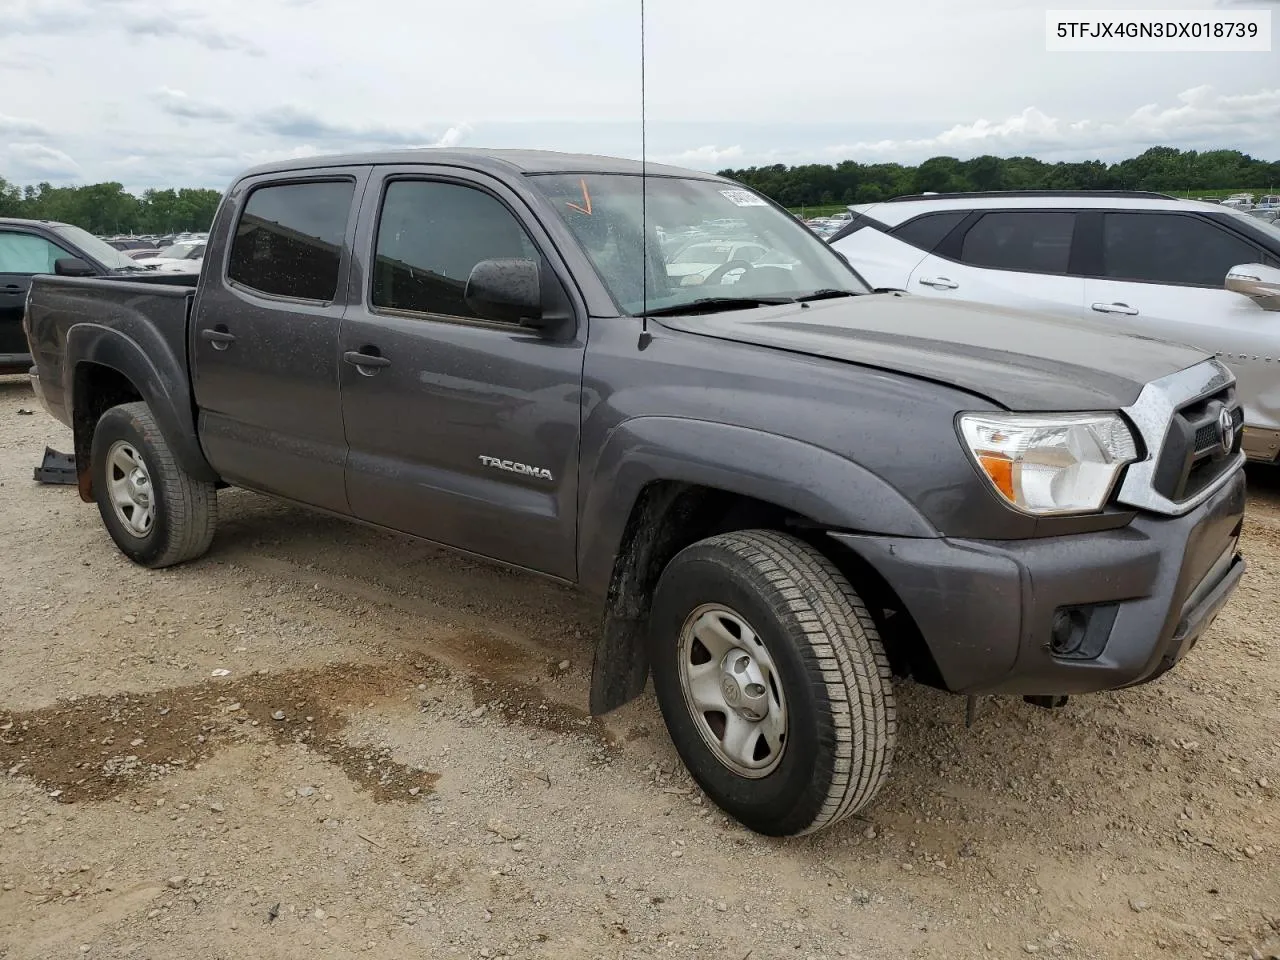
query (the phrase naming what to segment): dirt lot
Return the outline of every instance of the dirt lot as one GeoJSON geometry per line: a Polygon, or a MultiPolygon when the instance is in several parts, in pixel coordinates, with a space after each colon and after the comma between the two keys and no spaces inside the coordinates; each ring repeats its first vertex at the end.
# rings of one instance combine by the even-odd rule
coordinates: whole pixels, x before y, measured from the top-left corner
{"type": "Polygon", "coordinates": [[[1079,699],[1055,714],[1012,700],[984,700],[972,730],[963,726],[963,701],[910,685],[900,690],[902,737],[895,778],[865,816],[805,840],[767,841],[725,820],[686,779],[649,697],[597,722],[583,715],[597,611],[560,587],[232,490],[220,495],[221,525],[210,555],[190,566],[152,574],[125,562],[73,488],[32,483],[44,444],[69,450],[69,433],[39,410],[24,380],[0,381],[0,958],[613,957],[801,958],[816,957],[1243,957],[1280,955],[1280,659],[1274,633],[1280,618],[1280,476],[1255,472],[1245,547],[1252,570],[1217,626],[1178,670],[1150,687],[1079,699]]]}

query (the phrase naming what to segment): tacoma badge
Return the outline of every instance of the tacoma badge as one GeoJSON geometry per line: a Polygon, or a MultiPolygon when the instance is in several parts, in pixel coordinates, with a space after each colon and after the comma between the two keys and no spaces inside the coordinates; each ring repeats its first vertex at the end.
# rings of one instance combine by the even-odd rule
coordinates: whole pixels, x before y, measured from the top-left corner
{"type": "Polygon", "coordinates": [[[551,471],[545,468],[537,467],[484,455],[480,455],[479,459],[483,465],[509,472],[521,474],[540,479],[551,481],[553,477],[551,471]]]}

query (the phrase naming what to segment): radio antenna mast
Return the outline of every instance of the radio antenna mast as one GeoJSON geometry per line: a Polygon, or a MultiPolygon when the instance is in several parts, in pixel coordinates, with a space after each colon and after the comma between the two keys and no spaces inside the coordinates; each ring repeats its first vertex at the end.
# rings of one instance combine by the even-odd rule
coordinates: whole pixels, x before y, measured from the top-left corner
{"type": "Polygon", "coordinates": [[[648,236],[647,209],[647,158],[645,48],[645,0],[640,0],[640,81],[641,103],[641,188],[642,214],[642,261],[641,268],[642,290],[642,332],[640,346],[642,350],[647,345],[647,304],[649,263],[647,246],[648,236]]]}

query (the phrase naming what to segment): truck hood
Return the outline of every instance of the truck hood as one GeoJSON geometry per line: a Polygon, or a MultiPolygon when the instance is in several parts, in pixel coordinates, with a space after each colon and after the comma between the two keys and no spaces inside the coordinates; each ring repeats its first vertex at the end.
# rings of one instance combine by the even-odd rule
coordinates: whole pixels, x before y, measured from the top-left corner
{"type": "Polygon", "coordinates": [[[854,363],[950,385],[985,397],[1009,409],[1021,411],[1111,410],[1132,404],[1145,384],[1209,358],[1203,350],[1156,340],[1106,331],[1087,321],[1079,322],[1043,313],[897,294],[878,294],[715,314],[663,317],[658,323],[682,332],[854,363]]]}

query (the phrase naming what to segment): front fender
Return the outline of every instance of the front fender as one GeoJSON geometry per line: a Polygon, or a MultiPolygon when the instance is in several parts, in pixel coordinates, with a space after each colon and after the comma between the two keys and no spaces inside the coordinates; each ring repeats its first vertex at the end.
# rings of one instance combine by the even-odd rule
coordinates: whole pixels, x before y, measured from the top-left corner
{"type": "Polygon", "coordinates": [[[185,356],[177,355],[161,335],[148,335],[146,326],[138,328],[147,339],[144,345],[119,330],[92,323],[79,323],[67,331],[63,379],[69,390],[68,404],[76,437],[76,454],[87,457],[93,424],[81,424],[76,414],[89,400],[76,395],[82,381],[75,373],[82,365],[91,364],[108,368],[127,378],[148,405],[165,440],[182,468],[197,479],[215,483],[218,477],[199,447],[185,356]]]}
{"type": "Polygon", "coordinates": [[[595,593],[605,595],[632,507],[646,484],[659,480],[702,485],[762,500],[786,509],[832,529],[906,537],[938,537],[938,533],[914,505],[886,481],[845,457],[808,443],[753,429],[693,419],[654,416],[629,419],[611,430],[596,461],[580,516],[579,574],[583,586],[595,593]]]}

